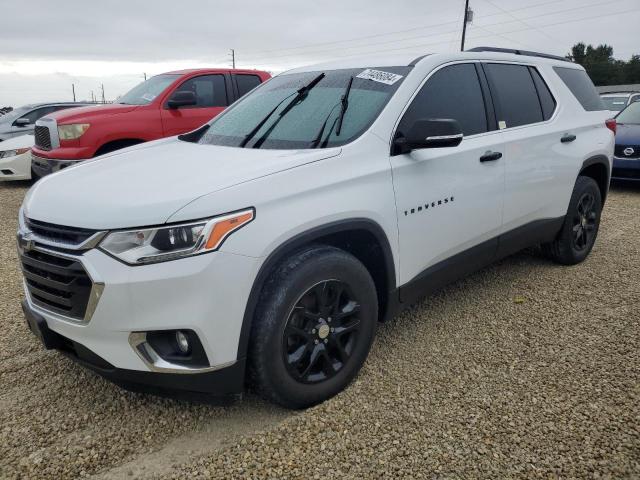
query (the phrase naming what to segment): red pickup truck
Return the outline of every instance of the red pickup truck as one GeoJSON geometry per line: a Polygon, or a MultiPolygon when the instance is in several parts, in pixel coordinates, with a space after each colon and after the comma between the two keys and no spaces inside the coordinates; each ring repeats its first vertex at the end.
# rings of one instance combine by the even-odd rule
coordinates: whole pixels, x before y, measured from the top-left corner
{"type": "Polygon", "coordinates": [[[32,173],[35,179],[54,172],[74,163],[143,142],[184,133],[195,129],[217,115],[227,106],[270,77],[267,72],[251,70],[199,69],[170,72],[152,77],[132,89],[113,104],[78,108],[49,115],[37,121],[35,128],[35,145],[32,150],[32,173]]]}

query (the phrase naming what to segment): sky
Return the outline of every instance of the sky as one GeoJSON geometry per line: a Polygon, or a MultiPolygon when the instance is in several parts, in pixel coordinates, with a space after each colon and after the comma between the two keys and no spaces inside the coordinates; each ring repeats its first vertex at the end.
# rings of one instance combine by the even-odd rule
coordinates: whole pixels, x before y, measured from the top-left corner
{"type": "MultiPolygon", "coordinates": [[[[229,67],[231,63],[230,48],[235,50],[237,68],[255,68],[276,73],[298,66],[334,59],[368,55],[402,53],[421,55],[426,53],[458,51],[460,46],[464,0],[324,0],[320,2],[285,0],[236,0],[229,2],[198,0],[100,0],[0,0],[2,24],[0,31],[0,107],[47,101],[71,101],[73,83],[78,101],[100,96],[103,84],[106,99],[111,100],[124,93],[148,76],[176,69],[195,67],[229,67]]],[[[627,60],[633,54],[640,54],[640,0],[469,0],[475,17],[467,29],[466,48],[485,46],[526,49],[564,55],[578,42],[612,45],[616,58],[627,60]]]]}

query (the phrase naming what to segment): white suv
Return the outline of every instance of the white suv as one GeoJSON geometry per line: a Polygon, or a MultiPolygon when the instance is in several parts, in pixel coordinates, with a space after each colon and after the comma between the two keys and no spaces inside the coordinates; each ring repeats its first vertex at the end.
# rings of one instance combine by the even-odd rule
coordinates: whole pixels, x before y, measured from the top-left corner
{"type": "Polygon", "coordinates": [[[435,288],[526,247],[541,243],[552,259],[565,265],[583,261],[594,244],[610,177],[615,128],[585,71],[579,65],[533,52],[506,53],[483,49],[460,53],[342,61],[291,70],[256,88],[211,122],[189,134],[132,147],[57,173],[37,182],[27,195],[20,213],[18,240],[26,298],[23,305],[30,327],[48,347],[57,349],[126,388],[207,398],[241,394],[247,381],[268,399],[291,408],[311,406],[338,393],[356,376],[368,354],[378,324],[435,288]]]}

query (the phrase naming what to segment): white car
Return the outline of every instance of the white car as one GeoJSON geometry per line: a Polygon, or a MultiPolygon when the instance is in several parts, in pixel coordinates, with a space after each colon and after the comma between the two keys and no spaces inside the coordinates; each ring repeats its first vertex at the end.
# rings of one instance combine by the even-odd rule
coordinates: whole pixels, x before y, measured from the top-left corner
{"type": "Polygon", "coordinates": [[[31,180],[31,148],[34,144],[34,136],[29,134],[15,137],[0,143],[0,181],[15,180],[31,180]]]}
{"type": "Polygon", "coordinates": [[[366,58],[328,63],[287,71],[256,88],[211,122],[194,132],[129,148],[44,178],[28,192],[21,210],[18,239],[26,299],[22,304],[31,329],[44,342],[126,388],[212,399],[219,395],[241,395],[247,380],[268,399],[290,408],[303,408],[325,400],[345,388],[357,374],[367,357],[378,323],[442,285],[523,248],[541,243],[554,261],[568,265],[584,261],[594,244],[611,172],[615,128],[584,68],[559,58],[528,52],[510,53],[482,50],[462,53],[366,58]]]}
{"type": "Polygon", "coordinates": [[[611,113],[613,117],[632,103],[640,101],[640,92],[619,92],[615,93],[611,92],[612,93],[604,93],[600,94],[602,100],[605,106],[611,113]]]}

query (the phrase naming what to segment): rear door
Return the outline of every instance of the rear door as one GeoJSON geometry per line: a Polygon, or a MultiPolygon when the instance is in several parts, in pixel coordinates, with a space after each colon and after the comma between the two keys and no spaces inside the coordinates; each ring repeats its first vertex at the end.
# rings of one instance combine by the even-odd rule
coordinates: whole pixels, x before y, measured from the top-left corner
{"type": "Polygon", "coordinates": [[[161,113],[164,136],[170,136],[180,134],[193,130],[207,122],[224,110],[229,104],[229,94],[224,74],[210,74],[189,78],[173,90],[172,95],[180,91],[190,91],[196,94],[197,105],[173,109],[168,108],[166,100],[161,109],[161,113]]]}
{"type": "Polygon", "coordinates": [[[535,221],[556,217],[560,194],[564,194],[567,187],[560,172],[566,165],[561,147],[561,138],[566,133],[554,120],[557,103],[547,84],[536,67],[522,64],[502,63],[484,63],[484,67],[494,102],[498,124],[505,149],[505,185],[504,230],[508,231],[535,221]]]}
{"type": "Polygon", "coordinates": [[[431,278],[438,282],[447,281],[446,275],[456,278],[462,270],[471,271],[493,258],[502,221],[504,185],[504,162],[500,157],[488,162],[479,160],[488,152],[502,153],[503,149],[499,134],[495,128],[495,121],[482,72],[475,63],[458,63],[444,66],[431,74],[412,101],[400,120],[395,133],[396,138],[403,136],[415,121],[421,119],[455,119],[460,124],[464,137],[461,143],[455,147],[418,149],[406,154],[391,155],[391,162],[398,220],[400,255],[400,278],[402,285],[410,282],[405,299],[412,296],[413,287],[418,291],[429,290],[431,278]]]}

